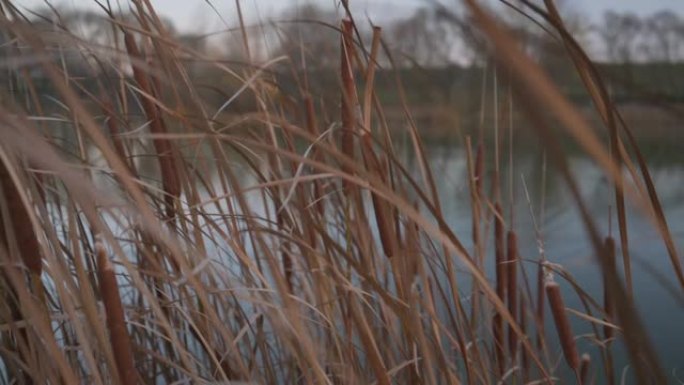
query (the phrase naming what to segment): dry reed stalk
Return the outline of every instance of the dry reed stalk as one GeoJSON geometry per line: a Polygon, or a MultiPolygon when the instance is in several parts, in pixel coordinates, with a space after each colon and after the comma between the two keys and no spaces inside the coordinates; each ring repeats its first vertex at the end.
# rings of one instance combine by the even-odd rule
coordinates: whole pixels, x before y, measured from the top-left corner
{"type": "Polygon", "coordinates": [[[575,371],[579,370],[580,361],[573,333],[566,312],[559,285],[555,282],[551,281],[546,281],[545,286],[546,292],[558,335],[566,362],[575,371]]]}
{"type": "Polygon", "coordinates": [[[364,140],[370,141],[372,114],[372,107],[374,99],[374,81],[375,77],[377,60],[381,41],[381,28],[377,26],[373,26],[373,31],[370,56],[369,57],[365,75],[365,83],[363,113],[363,132],[364,140]]]}
{"type": "Polygon", "coordinates": [[[485,162],[484,151],[484,143],[480,142],[477,147],[475,161],[475,172],[476,196],[481,199],[483,197],[484,181],[484,166],[485,162]]]}
{"type": "Polygon", "coordinates": [[[579,373],[579,383],[580,385],[584,385],[588,384],[588,378],[591,361],[591,358],[589,354],[585,353],[581,355],[581,359],[579,373]]]}
{"type": "Polygon", "coordinates": [[[122,161],[127,166],[128,170],[132,175],[137,177],[137,171],[132,163],[128,159],[123,141],[120,136],[121,132],[115,113],[114,107],[109,100],[104,100],[102,104],[102,109],[105,116],[107,125],[114,149],[122,161]]]}
{"type": "Polygon", "coordinates": [[[618,111],[618,118],[620,118],[622,126],[636,155],[639,166],[648,192],[648,196],[653,209],[658,229],[665,244],[672,265],[676,276],[681,287],[684,288],[684,270],[681,264],[680,258],[678,253],[661,204],[657,193],[645,159],[639,148],[633,135],[624,122],[618,111]]]}
{"type": "Polygon", "coordinates": [[[143,59],[133,37],[129,32],[124,31],[124,43],[131,60],[132,69],[134,78],[140,88],[146,94],[140,97],[143,109],[148,120],[151,133],[157,136],[152,140],[158,157],[161,173],[162,183],[162,187],[165,193],[164,201],[166,205],[166,219],[173,219],[175,216],[175,201],[179,198],[181,191],[181,187],[178,175],[178,170],[174,160],[174,155],[172,146],[168,139],[159,136],[167,134],[166,126],[158,108],[151,99],[157,96],[144,69],[139,66],[143,59]]]}
{"type": "MultiPolygon", "coordinates": [[[[355,138],[359,124],[358,121],[357,110],[359,106],[359,101],[354,76],[354,70],[353,59],[355,55],[355,49],[353,36],[354,28],[353,20],[343,19],[341,30],[341,43],[340,74],[342,83],[341,106],[341,153],[354,163],[356,161],[355,148],[355,138]]],[[[372,267],[374,261],[370,256],[371,240],[368,236],[370,232],[370,225],[364,205],[360,189],[354,187],[350,182],[345,180],[343,183],[346,200],[351,203],[349,214],[353,213],[355,225],[360,231],[361,241],[365,262],[368,268],[372,267]]],[[[341,164],[341,169],[344,174],[350,175],[354,174],[354,167],[345,161],[341,164]]],[[[385,238],[386,242],[390,241],[389,237],[385,238]]]]}
{"type": "Polygon", "coordinates": [[[545,291],[544,287],[545,273],[544,261],[543,259],[538,263],[538,267],[536,279],[537,287],[536,310],[535,317],[537,333],[537,349],[542,350],[544,343],[544,328],[545,311],[544,313],[545,305],[545,291]]]}
{"type": "MultiPolygon", "coordinates": [[[[610,288],[607,284],[607,280],[604,273],[603,281],[604,311],[606,315],[606,321],[610,323],[615,323],[615,307],[610,288]]],[[[616,271],[616,247],[614,239],[610,236],[605,238],[604,246],[605,250],[606,265],[607,269],[612,269],[612,271],[616,271]]],[[[614,334],[614,328],[605,324],[603,327],[604,337],[609,344],[614,334]]]]}
{"type": "MultiPolygon", "coordinates": [[[[482,155],[480,154],[476,155],[475,160],[473,157],[471,136],[466,136],[466,157],[468,168],[468,178],[470,193],[472,212],[472,222],[471,226],[472,239],[474,247],[474,255],[476,255],[477,260],[481,268],[482,261],[480,235],[481,206],[480,202],[481,198],[481,182],[479,185],[478,181],[481,177],[482,173],[483,164],[478,164],[478,162],[482,163],[482,155]]],[[[477,152],[483,151],[478,147],[477,152]]]]}
{"type": "MultiPolygon", "coordinates": [[[[153,100],[158,94],[159,86],[152,83],[157,79],[147,74],[141,64],[146,62],[137,45],[132,34],[124,29],[124,44],[130,60],[134,79],[143,93],[140,98],[143,110],[149,123],[150,131],[153,135],[161,136],[168,133],[167,129],[160,110],[153,100]]],[[[181,183],[175,161],[175,156],[172,144],[168,139],[161,137],[154,137],[153,143],[160,167],[162,189],[164,193],[163,200],[165,208],[163,217],[170,222],[169,225],[173,226],[172,221],[176,216],[175,203],[181,195],[181,183]]],[[[154,293],[162,304],[170,295],[164,287],[162,280],[156,277],[152,278],[154,293]]],[[[153,252],[153,264],[155,272],[161,272],[165,270],[163,264],[163,257],[161,253],[153,252]]],[[[180,270],[177,259],[169,258],[172,269],[175,273],[180,270]]],[[[165,340],[166,350],[174,351],[169,341],[165,340]]],[[[163,311],[169,320],[173,319],[168,312],[167,308],[163,306],[163,311]]],[[[141,5],[136,1],[137,7],[141,5]]]]}
{"type": "Polygon", "coordinates": [[[505,363],[505,349],[503,319],[501,315],[497,312],[493,317],[492,326],[492,331],[494,346],[494,356],[495,360],[496,370],[497,377],[501,377],[504,373],[505,363]]]}
{"type": "MultiPolygon", "coordinates": [[[[315,138],[319,137],[318,123],[317,123],[315,106],[311,95],[307,93],[304,97],[304,102],[306,121],[306,130],[315,138]]],[[[318,212],[321,217],[325,214],[325,208],[323,199],[324,193],[324,189],[320,181],[317,180],[313,182],[313,192],[312,199],[318,212]]],[[[316,148],[313,148],[311,158],[317,161],[322,160],[316,148]]]]}
{"type": "MultiPolygon", "coordinates": [[[[481,239],[481,209],[480,198],[478,195],[477,179],[478,177],[475,162],[472,151],[472,145],[471,136],[466,136],[466,158],[468,170],[468,184],[470,192],[471,216],[471,234],[474,250],[473,250],[478,268],[483,269],[483,257],[481,239]]],[[[470,321],[473,326],[478,324],[481,306],[481,301],[480,290],[478,289],[477,282],[473,281],[471,288],[471,300],[472,304],[471,309],[470,321]]]]}
{"type": "Polygon", "coordinates": [[[387,258],[391,258],[397,255],[397,251],[398,247],[397,242],[397,234],[393,232],[393,227],[391,223],[392,218],[387,205],[377,194],[373,193],[371,196],[377,225],[381,243],[384,252],[387,258]]]}
{"type": "MultiPolygon", "coordinates": [[[[500,204],[496,202],[494,208],[494,219],[495,223],[494,228],[495,254],[495,276],[496,281],[495,285],[496,293],[500,300],[505,303],[506,299],[506,262],[504,236],[504,226],[502,214],[502,209],[500,204]]],[[[503,318],[497,314],[494,318],[493,323],[494,339],[496,355],[500,371],[499,375],[503,375],[503,367],[505,360],[505,340],[504,333],[503,318]]]]}
{"type": "MultiPolygon", "coordinates": [[[[376,176],[386,183],[387,179],[383,167],[373,149],[372,145],[371,130],[373,91],[376,65],[381,36],[381,29],[378,27],[374,27],[369,63],[365,74],[366,84],[364,95],[364,113],[361,148],[364,161],[366,167],[371,174],[376,176]]],[[[371,193],[375,216],[382,247],[387,257],[390,258],[398,254],[397,233],[393,231],[391,211],[386,202],[379,197],[377,193],[371,193]]],[[[409,277],[401,277],[397,282],[400,282],[409,277]]],[[[397,274],[400,270],[395,269],[397,274]]]]}
{"type": "MultiPolygon", "coordinates": [[[[507,234],[507,262],[506,266],[507,270],[507,288],[508,308],[515,321],[518,308],[517,301],[517,278],[518,250],[517,234],[511,229],[507,234]]],[[[512,326],[509,326],[508,333],[509,351],[513,359],[516,356],[518,337],[512,326]]]]}
{"type": "MultiPolygon", "coordinates": [[[[519,311],[520,327],[523,333],[523,338],[527,338],[527,306],[524,296],[521,296],[519,303],[519,311]]],[[[529,354],[527,349],[521,349],[521,360],[523,381],[526,383],[529,381],[530,375],[530,367],[529,354]]]]}
{"type": "MultiPolygon", "coordinates": [[[[1,297],[3,301],[2,312],[0,318],[3,323],[7,323],[10,327],[8,331],[4,331],[0,334],[4,347],[7,351],[17,355],[17,359],[6,362],[5,370],[10,381],[14,379],[18,384],[33,385],[34,383],[33,374],[21,369],[22,365],[30,366],[35,359],[35,355],[31,346],[31,341],[27,328],[17,325],[25,322],[26,317],[22,312],[20,300],[16,289],[10,285],[11,277],[21,277],[22,273],[18,265],[13,265],[8,263],[0,270],[0,274],[4,282],[0,288],[1,297]]],[[[7,249],[3,246],[0,250],[5,254],[7,249]]],[[[2,231],[2,220],[0,220],[0,231],[2,231]]]]}
{"type": "Polygon", "coordinates": [[[350,296],[348,301],[349,303],[349,313],[354,322],[357,326],[357,331],[361,341],[366,351],[366,356],[373,371],[376,377],[376,380],[379,385],[390,385],[391,382],[378,345],[374,337],[374,335],[362,311],[359,307],[355,296],[350,296]]]}
{"type": "Polygon", "coordinates": [[[494,228],[495,254],[496,293],[502,301],[506,301],[507,281],[507,270],[505,244],[503,212],[500,204],[497,201],[494,206],[495,221],[494,228]]]}
{"type": "MultiPolygon", "coordinates": [[[[392,219],[391,210],[387,203],[376,192],[371,192],[372,203],[381,244],[384,252],[387,258],[391,258],[398,254],[398,235],[394,230],[392,223],[392,219]]],[[[364,135],[364,139],[361,143],[361,149],[365,165],[371,175],[386,183],[386,178],[384,174],[382,166],[372,148],[369,135],[364,135]]]]}
{"type": "Polygon", "coordinates": [[[354,49],[353,34],[353,22],[345,18],[342,22],[341,51],[341,65],[340,72],[342,83],[342,89],[341,102],[342,138],[341,149],[344,154],[354,160],[354,134],[356,130],[357,121],[356,110],[358,103],[358,99],[353,71],[352,57],[354,49]]]}
{"type": "Polygon", "coordinates": [[[113,267],[109,261],[104,245],[100,241],[96,241],[95,246],[95,251],[97,259],[98,277],[100,284],[100,293],[105,310],[106,318],[106,323],[109,334],[110,341],[121,383],[127,385],[133,385],[138,383],[139,375],[134,363],[132,346],[126,325],[125,317],[115,273],[113,267]]]}
{"type": "MultiPolygon", "coordinates": [[[[284,242],[282,245],[282,250],[281,255],[284,275],[286,284],[290,293],[294,293],[293,274],[293,266],[292,255],[290,246],[288,242],[284,242]]],[[[278,228],[282,230],[286,229],[285,223],[286,219],[283,211],[279,211],[276,215],[276,220],[278,228]]]]}

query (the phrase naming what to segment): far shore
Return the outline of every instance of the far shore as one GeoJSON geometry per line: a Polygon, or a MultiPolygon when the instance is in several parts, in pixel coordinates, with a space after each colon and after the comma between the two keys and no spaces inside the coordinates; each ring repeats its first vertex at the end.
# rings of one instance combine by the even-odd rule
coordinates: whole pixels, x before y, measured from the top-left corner
{"type": "MultiPolygon", "coordinates": [[[[630,102],[617,105],[623,118],[635,136],[641,140],[650,141],[684,139],[684,131],[681,123],[684,116],[684,103],[669,104],[641,103],[630,102]]],[[[409,110],[421,133],[427,137],[444,137],[459,136],[464,133],[476,131],[480,125],[478,113],[472,112],[460,112],[458,107],[445,105],[425,106],[410,107],[409,110]]],[[[392,127],[398,128],[405,127],[406,122],[404,109],[400,107],[390,107],[385,110],[385,114],[392,127]]],[[[597,129],[602,129],[603,123],[593,107],[589,105],[580,107],[581,111],[592,126],[597,129]]],[[[514,119],[514,128],[525,126],[524,118],[517,113],[514,119]]],[[[489,116],[484,123],[485,131],[493,131],[486,128],[494,125],[489,116]]],[[[500,124],[501,128],[506,126],[505,122],[500,124]]],[[[506,123],[509,119],[503,119],[506,123]]]]}

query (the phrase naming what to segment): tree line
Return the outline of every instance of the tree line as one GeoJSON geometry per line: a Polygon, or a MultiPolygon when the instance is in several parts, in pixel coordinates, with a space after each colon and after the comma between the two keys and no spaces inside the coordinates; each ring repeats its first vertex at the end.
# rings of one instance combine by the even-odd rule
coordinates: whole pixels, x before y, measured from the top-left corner
{"type": "MultiPolygon", "coordinates": [[[[339,62],[339,34],[337,30],[341,11],[309,4],[288,11],[265,22],[246,25],[248,47],[241,28],[229,28],[218,33],[184,32],[178,30],[170,20],[162,20],[163,34],[175,40],[181,57],[185,57],[187,72],[203,97],[214,99],[219,105],[243,85],[238,78],[227,77],[223,71],[216,68],[216,62],[239,69],[258,66],[273,58],[286,58],[268,67],[279,87],[295,88],[302,72],[314,80],[308,86],[321,95],[337,86],[336,68],[339,62]]],[[[657,73],[663,80],[647,82],[660,92],[680,99],[680,88],[674,78],[679,78],[679,65],[684,59],[684,19],[674,12],[665,10],[641,16],[632,13],[606,12],[600,20],[595,22],[565,4],[563,11],[567,27],[582,45],[594,52],[595,58],[621,80],[615,83],[615,91],[629,96],[645,75],[657,73]],[[654,71],[643,69],[645,64],[671,67],[654,71]],[[625,78],[630,83],[623,87],[625,78]]],[[[403,79],[430,94],[419,99],[426,101],[433,92],[440,101],[452,94],[454,88],[472,88],[478,85],[457,83],[466,67],[481,67],[488,59],[487,42],[472,25],[467,14],[438,6],[420,8],[406,17],[393,20],[383,25],[384,50],[382,68],[387,68],[388,60],[403,70],[419,69],[430,71],[429,79],[442,76],[442,84],[423,81],[419,71],[409,71],[403,74],[403,79]]],[[[130,64],[122,49],[121,24],[138,25],[142,22],[134,14],[112,15],[90,10],[64,10],[56,12],[50,10],[32,12],[32,21],[42,32],[43,40],[51,45],[56,59],[68,64],[70,77],[82,79],[85,89],[89,89],[88,82],[102,82],[95,75],[107,73],[114,79],[128,75],[130,64]]],[[[502,16],[527,52],[538,60],[567,93],[572,94],[580,82],[569,78],[571,64],[556,37],[514,10],[503,8],[502,16]]],[[[371,23],[358,22],[357,38],[369,42],[371,34],[371,23]]],[[[9,58],[13,57],[8,44],[0,44],[0,52],[9,58]]],[[[139,35],[140,46],[144,51],[152,42],[139,35]]],[[[40,66],[36,65],[36,84],[40,86],[40,66]]],[[[30,64],[22,63],[23,68],[32,71],[30,64]]],[[[377,83],[383,85],[383,76],[378,76],[377,83]]],[[[241,106],[238,99],[233,105],[241,106]]]]}
{"type": "MultiPolygon", "coordinates": [[[[573,34],[593,52],[597,61],[625,64],[635,62],[678,62],[684,60],[684,19],[671,10],[662,10],[649,15],[639,15],[627,12],[606,11],[596,23],[566,4],[564,18],[573,34]]],[[[475,64],[486,59],[486,45],[471,25],[467,14],[436,5],[417,9],[413,14],[383,25],[383,37],[397,64],[404,66],[442,67],[457,64],[475,64]]],[[[279,15],[266,22],[249,26],[248,31],[253,37],[250,42],[254,59],[284,55],[300,65],[310,68],[334,67],[338,59],[338,33],[336,29],[341,14],[338,10],[307,4],[279,15]]],[[[91,10],[69,10],[56,14],[50,10],[34,12],[34,22],[57,37],[60,31],[79,34],[85,41],[105,46],[117,40],[117,28],[105,14],[91,10]]],[[[236,61],[246,60],[240,28],[226,30],[221,33],[204,34],[200,32],[184,33],[178,31],[169,19],[162,21],[167,28],[166,32],[188,47],[214,57],[218,56],[236,61]]],[[[508,9],[502,9],[503,17],[529,53],[542,60],[551,60],[563,50],[556,45],[555,37],[519,13],[508,9]]],[[[121,21],[134,24],[138,22],[132,14],[116,16],[121,21]]],[[[358,31],[362,39],[370,39],[371,30],[370,26],[358,31]]]]}

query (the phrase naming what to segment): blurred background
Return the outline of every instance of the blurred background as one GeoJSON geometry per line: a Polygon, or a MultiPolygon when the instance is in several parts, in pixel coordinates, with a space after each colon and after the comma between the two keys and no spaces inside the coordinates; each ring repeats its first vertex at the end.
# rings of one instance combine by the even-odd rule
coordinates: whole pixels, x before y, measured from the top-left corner
{"type": "MultiPolygon", "coordinates": [[[[471,96],[481,93],[483,72],[489,61],[486,44],[469,22],[469,18],[458,1],[414,0],[356,0],[348,3],[357,22],[360,39],[370,40],[371,25],[381,26],[387,55],[382,55],[377,91],[390,116],[401,115],[401,111],[392,111],[400,102],[394,88],[394,76],[387,76],[391,54],[395,68],[401,71],[404,86],[413,90],[406,96],[416,118],[429,121],[423,130],[432,136],[452,136],[477,124],[482,107],[480,98],[471,96]]],[[[261,65],[276,57],[288,57],[268,66],[277,78],[273,81],[289,95],[297,73],[307,72],[313,92],[323,97],[330,93],[329,105],[334,106],[337,82],[335,69],[339,58],[338,36],[335,27],[345,12],[342,2],[330,0],[309,1],[288,0],[204,1],[159,0],[152,1],[172,36],[194,52],[200,52],[206,60],[221,60],[235,64],[261,65]],[[238,14],[242,14],[249,38],[247,52],[242,37],[238,14]]],[[[624,106],[626,119],[638,127],[657,125],[648,130],[637,130],[640,136],[675,135],[673,115],[680,113],[678,104],[684,100],[684,35],[683,2],[673,0],[635,1],[581,1],[557,1],[569,29],[598,65],[608,82],[613,98],[624,106]]],[[[567,97],[581,106],[590,101],[562,47],[538,22],[520,12],[516,1],[507,2],[489,1],[490,8],[507,23],[526,51],[540,62],[567,97]]],[[[23,0],[13,3],[37,20],[43,20],[46,30],[53,30],[56,45],[60,31],[66,29],[81,36],[85,41],[108,47],[117,38],[97,1],[77,0],[50,2],[49,8],[43,0],[23,0]],[[54,27],[58,16],[60,27],[54,27]]],[[[214,66],[195,59],[187,65],[205,96],[220,106],[233,86],[214,66]]],[[[130,14],[131,3],[121,1],[108,4],[122,14],[130,14]]],[[[241,113],[253,109],[246,100],[233,105],[232,112],[241,113]]],[[[81,54],[73,50],[73,59],[81,62],[81,54]]]]}

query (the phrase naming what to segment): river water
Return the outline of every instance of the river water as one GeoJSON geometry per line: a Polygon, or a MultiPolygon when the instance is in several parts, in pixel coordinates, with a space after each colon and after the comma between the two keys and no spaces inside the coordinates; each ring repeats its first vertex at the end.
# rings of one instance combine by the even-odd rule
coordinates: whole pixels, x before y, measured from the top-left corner
{"type": "MultiPolygon", "coordinates": [[[[536,262],[540,255],[535,223],[540,230],[544,252],[550,262],[562,265],[586,291],[602,303],[602,280],[585,227],[578,213],[577,206],[560,174],[549,164],[545,167],[540,151],[515,151],[512,171],[514,183],[513,196],[514,227],[518,234],[522,257],[532,280],[536,271],[536,262]],[[541,182],[543,174],[546,181],[543,195],[541,182]],[[529,195],[529,202],[525,191],[525,184],[529,195]]],[[[643,211],[627,201],[627,225],[632,263],[634,296],[638,311],[663,366],[674,383],[680,383],[674,379],[684,377],[684,295],[676,280],[669,257],[661,237],[643,211]]],[[[466,165],[465,151],[458,145],[432,142],[427,145],[427,153],[435,175],[444,211],[453,230],[467,246],[471,244],[471,214],[466,165]]],[[[656,144],[645,155],[677,249],[681,253],[684,249],[684,154],[676,150],[661,151],[656,144]]],[[[595,162],[584,155],[570,152],[568,159],[571,170],[579,186],[582,197],[603,235],[612,234],[618,245],[618,271],[622,269],[613,188],[595,162]]],[[[557,277],[565,293],[566,306],[583,312],[580,300],[568,283],[557,277]]],[[[511,193],[508,187],[511,176],[510,161],[506,155],[505,164],[501,169],[504,203],[509,206],[511,193]]],[[[590,324],[586,321],[571,315],[575,335],[580,336],[592,332],[590,324]]],[[[620,374],[624,368],[629,371],[624,350],[619,343],[614,350],[616,366],[620,374]]],[[[581,350],[591,353],[593,359],[598,357],[598,350],[589,338],[579,337],[577,340],[581,350]]],[[[494,277],[493,258],[489,258],[488,270],[490,279],[494,277]]],[[[553,333],[554,328],[549,324],[546,331],[553,333]]],[[[550,334],[549,338],[555,342],[556,336],[550,334]]]]}

